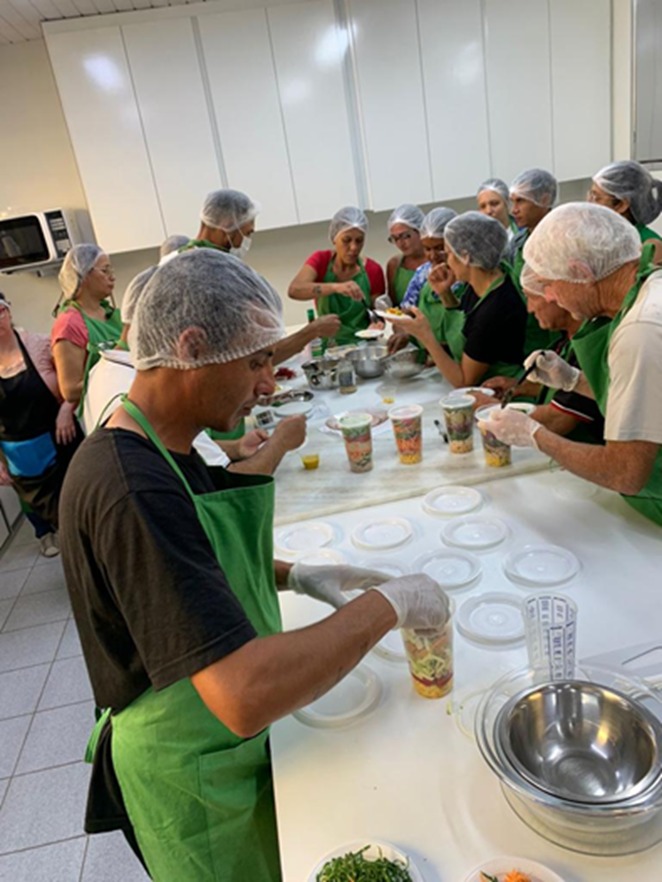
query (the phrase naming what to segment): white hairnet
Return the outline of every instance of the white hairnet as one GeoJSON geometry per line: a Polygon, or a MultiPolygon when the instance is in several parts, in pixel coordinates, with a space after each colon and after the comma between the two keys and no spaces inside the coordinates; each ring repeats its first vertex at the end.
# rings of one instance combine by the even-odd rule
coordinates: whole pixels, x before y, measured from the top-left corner
{"type": "Polygon", "coordinates": [[[624,264],[639,258],[641,251],[640,237],[633,225],[617,213],[603,206],[585,202],[575,202],[559,206],[542,219],[527,239],[523,251],[525,261],[536,275],[543,279],[577,282],[588,282],[604,278],[624,264]]]}
{"type": "Polygon", "coordinates": [[[201,248],[183,252],[158,268],[145,287],[139,299],[129,333],[129,342],[137,370],[165,367],[183,370],[198,368],[210,364],[226,363],[271,346],[283,337],[282,308],[279,296],[269,283],[239,259],[218,250],[201,248]],[[189,328],[199,328],[204,335],[204,343],[196,354],[178,351],[181,334],[189,328]]]}
{"type": "Polygon", "coordinates": [[[368,222],[365,213],[359,208],[352,206],[345,206],[337,211],[332,217],[329,228],[329,238],[333,243],[337,235],[349,229],[358,229],[366,233],[368,229],[368,222]]]}
{"type": "Polygon", "coordinates": [[[387,223],[387,228],[390,233],[393,226],[397,224],[403,224],[415,230],[420,231],[424,219],[424,215],[420,208],[413,204],[406,203],[395,208],[389,217],[387,223]]]}
{"type": "Polygon", "coordinates": [[[444,231],[448,222],[457,216],[457,212],[449,208],[441,206],[433,209],[424,217],[423,223],[420,232],[422,238],[444,238],[444,231]]]}
{"type": "Polygon", "coordinates": [[[160,246],[159,253],[159,257],[162,258],[167,256],[177,251],[184,246],[190,241],[190,237],[179,234],[174,234],[167,237],[160,246]]]}
{"type": "Polygon", "coordinates": [[[631,213],[635,221],[642,224],[648,224],[655,220],[662,211],[662,183],[654,178],[644,167],[634,160],[625,160],[612,163],[602,169],[593,177],[593,182],[611,196],[629,201],[631,213]]]}
{"type": "Polygon", "coordinates": [[[530,265],[525,263],[522,269],[519,280],[521,289],[528,295],[544,296],[544,287],[541,279],[532,269],[530,265]]]}
{"type": "Polygon", "coordinates": [[[147,283],[159,267],[155,265],[147,268],[132,279],[127,288],[123,296],[120,309],[122,322],[125,324],[132,324],[133,318],[138,300],[147,283]]]}
{"type": "Polygon", "coordinates": [[[508,204],[509,198],[509,190],[507,184],[502,180],[498,178],[491,178],[482,182],[477,191],[477,195],[485,191],[492,191],[498,194],[506,204],[508,204]]]}
{"type": "Polygon", "coordinates": [[[62,293],[65,299],[70,299],[74,298],[83,280],[94,267],[99,257],[105,253],[98,245],[87,243],[82,243],[74,246],[67,252],[58,276],[62,293]]]}
{"type": "Polygon", "coordinates": [[[537,168],[533,168],[520,173],[512,182],[510,188],[510,196],[518,196],[544,208],[552,208],[557,197],[557,180],[549,171],[537,168]]]}
{"type": "Polygon", "coordinates": [[[210,193],[206,198],[201,213],[201,222],[211,228],[222,230],[226,232],[231,232],[238,229],[256,218],[260,210],[259,204],[254,202],[243,192],[231,189],[221,189],[210,193]]]}
{"type": "Polygon", "coordinates": [[[444,232],[445,245],[452,250],[459,259],[463,260],[472,266],[476,266],[486,270],[497,268],[508,240],[507,232],[500,222],[477,211],[469,211],[449,221],[444,232]]]}

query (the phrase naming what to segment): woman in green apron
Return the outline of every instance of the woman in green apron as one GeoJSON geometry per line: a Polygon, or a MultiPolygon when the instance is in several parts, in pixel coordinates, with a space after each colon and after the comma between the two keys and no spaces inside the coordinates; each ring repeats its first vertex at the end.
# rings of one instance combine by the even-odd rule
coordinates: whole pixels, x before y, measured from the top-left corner
{"type": "Polygon", "coordinates": [[[391,306],[399,306],[417,269],[427,261],[421,239],[421,233],[424,217],[423,213],[418,206],[411,204],[403,204],[394,209],[387,221],[388,241],[400,251],[400,255],[392,257],[388,262],[386,271],[388,296],[391,306]]]}
{"type": "Polygon", "coordinates": [[[364,212],[352,205],[339,209],[330,222],[329,235],[334,250],[316,251],[309,257],[293,279],[288,289],[289,298],[306,302],[313,299],[319,316],[334,314],[340,318],[341,325],[335,336],[335,342],[340,345],[356,343],[356,332],[368,328],[371,322],[369,311],[377,297],[385,293],[385,282],[383,272],[379,264],[369,258],[362,260],[361,255],[368,227],[368,222],[364,212]]]}
{"type": "Polygon", "coordinates": [[[61,297],[54,311],[56,318],[51,333],[51,344],[60,388],[65,400],[82,405],[89,371],[98,360],[100,349],[114,347],[121,336],[122,328],[121,316],[112,299],[115,277],[108,255],[95,245],[83,244],[72,247],[67,254],[59,274],[61,297]]]}
{"type": "Polygon", "coordinates": [[[499,221],[506,230],[509,240],[517,233],[519,229],[514,219],[509,213],[509,192],[508,187],[504,181],[498,178],[489,178],[479,186],[476,196],[478,210],[482,213],[499,221]]]}

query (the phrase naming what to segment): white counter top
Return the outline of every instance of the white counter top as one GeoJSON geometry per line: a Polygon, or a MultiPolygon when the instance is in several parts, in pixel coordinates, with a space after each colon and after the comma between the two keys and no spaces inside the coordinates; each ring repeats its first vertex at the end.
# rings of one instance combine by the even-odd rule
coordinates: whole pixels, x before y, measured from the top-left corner
{"type": "MultiPolygon", "coordinates": [[[[349,727],[335,730],[310,728],[290,716],[273,726],[272,742],[274,774],[284,882],[305,882],[319,859],[335,847],[358,839],[391,841],[412,856],[421,869],[426,882],[462,882],[473,867],[490,858],[511,853],[539,861],[555,870],[567,882],[652,882],[660,877],[662,847],[629,857],[594,858],[566,851],[531,832],[510,810],[491,771],[485,765],[474,742],[461,733],[449,711],[453,698],[492,682],[504,672],[526,665],[525,648],[489,650],[467,640],[455,632],[455,688],[449,700],[428,701],[414,694],[406,664],[386,661],[371,652],[365,662],[380,678],[385,689],[380,704],[369,716],[349,727]]],[[[558,588],[578,603],[578,658],[660,637],[660,528],[640,517],[615,494],[596,488],[557,470],[479,485],[487,500],[480,513],[504,519],[511,531],[503,545],[479,555],[484,571],[478,585],[453,593],[458,608],[466,598],[495,589],[522,598],[533,591],[509,582],[500,563],[511,549],[528,541],[547,541],[571,549],[581,561],[581,571],[572,581],[558,588]]],[[[328,517],[336,531],[335,547],[354,563],[369,564],[385,557],[410,566],[420,554],[440,544],[439,534],[447,519],[426,515],[418,498],[328,517]],[[386,554],[360,550],[352,545],[351,530],[372,515],[410,517],[417,533],[409,543],[386,554]]],[[[327,615],[328,607],[286,592],[282,597],[285,628],[300,626],[327,615]]]]}

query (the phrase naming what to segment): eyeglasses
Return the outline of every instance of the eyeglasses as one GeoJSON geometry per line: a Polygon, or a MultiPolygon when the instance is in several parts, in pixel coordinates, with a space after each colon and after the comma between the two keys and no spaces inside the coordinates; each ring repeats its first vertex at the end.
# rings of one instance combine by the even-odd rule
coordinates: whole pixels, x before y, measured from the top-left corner
{"type": "Polygon", "coordinates": [[[5,311],[9,312],[11,305],[12,304],[8,301],[0,301],[0,313],[4,312],[5,311]]]}
{"type": "Polygon", "coordinates": [[[114,269],[110,266],[106,267],[95,267],[96,270],[108,277],[114,277],[115,275],[114,269]]]}
{"type": "Polygon", "coordinates": [[[397,235],[393,235],[389,236],[387,241],[392,244],[396,244],[400,241],[407,241],[411,239],[413,234],[409,232],[404,232],[397,235]]]}

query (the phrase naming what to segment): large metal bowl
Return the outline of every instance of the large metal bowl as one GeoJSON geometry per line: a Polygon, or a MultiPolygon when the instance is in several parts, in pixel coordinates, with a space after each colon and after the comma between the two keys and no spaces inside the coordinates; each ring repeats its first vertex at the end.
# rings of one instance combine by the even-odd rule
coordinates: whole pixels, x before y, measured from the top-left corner
{"type": "Polygon", "coordinates": [[[321,358],[301,365],[309,385],[314,389],[332,389],[338,386],[337,368],[340,363],[340,359],[336,358],[321,358]]]}
{"type": "Polygon", "coordinates": [[[499,712],[495,725],[497,745],[518,773],[536,787],[564,799],[593,804],[628,800],[644,792],[661,774],[660,747],[662,743],[662,727],[651,713],[622,694],[594,683],[579,681],[564,681],[538,686],[511,699],[499,712]]]}
{"type": "Polygon", "coordinates": [[[360,377],[368,379],[381,376],[384,372],[383,358],[388,354],[388,350],[386,346],[382,344],[368,344],[362,345],[351,351],[348,356],[351,360],[354,366],[356,372],[360,377]]]}
{"type": "Polygon", "coordinates": [[[387,375],[396,380],[412,378],[420,373],[423,369],[424,365],[418,361],[419,357],[419,350],[412,346],[408,346],[383,359],[383,364],[387,375]]]}

